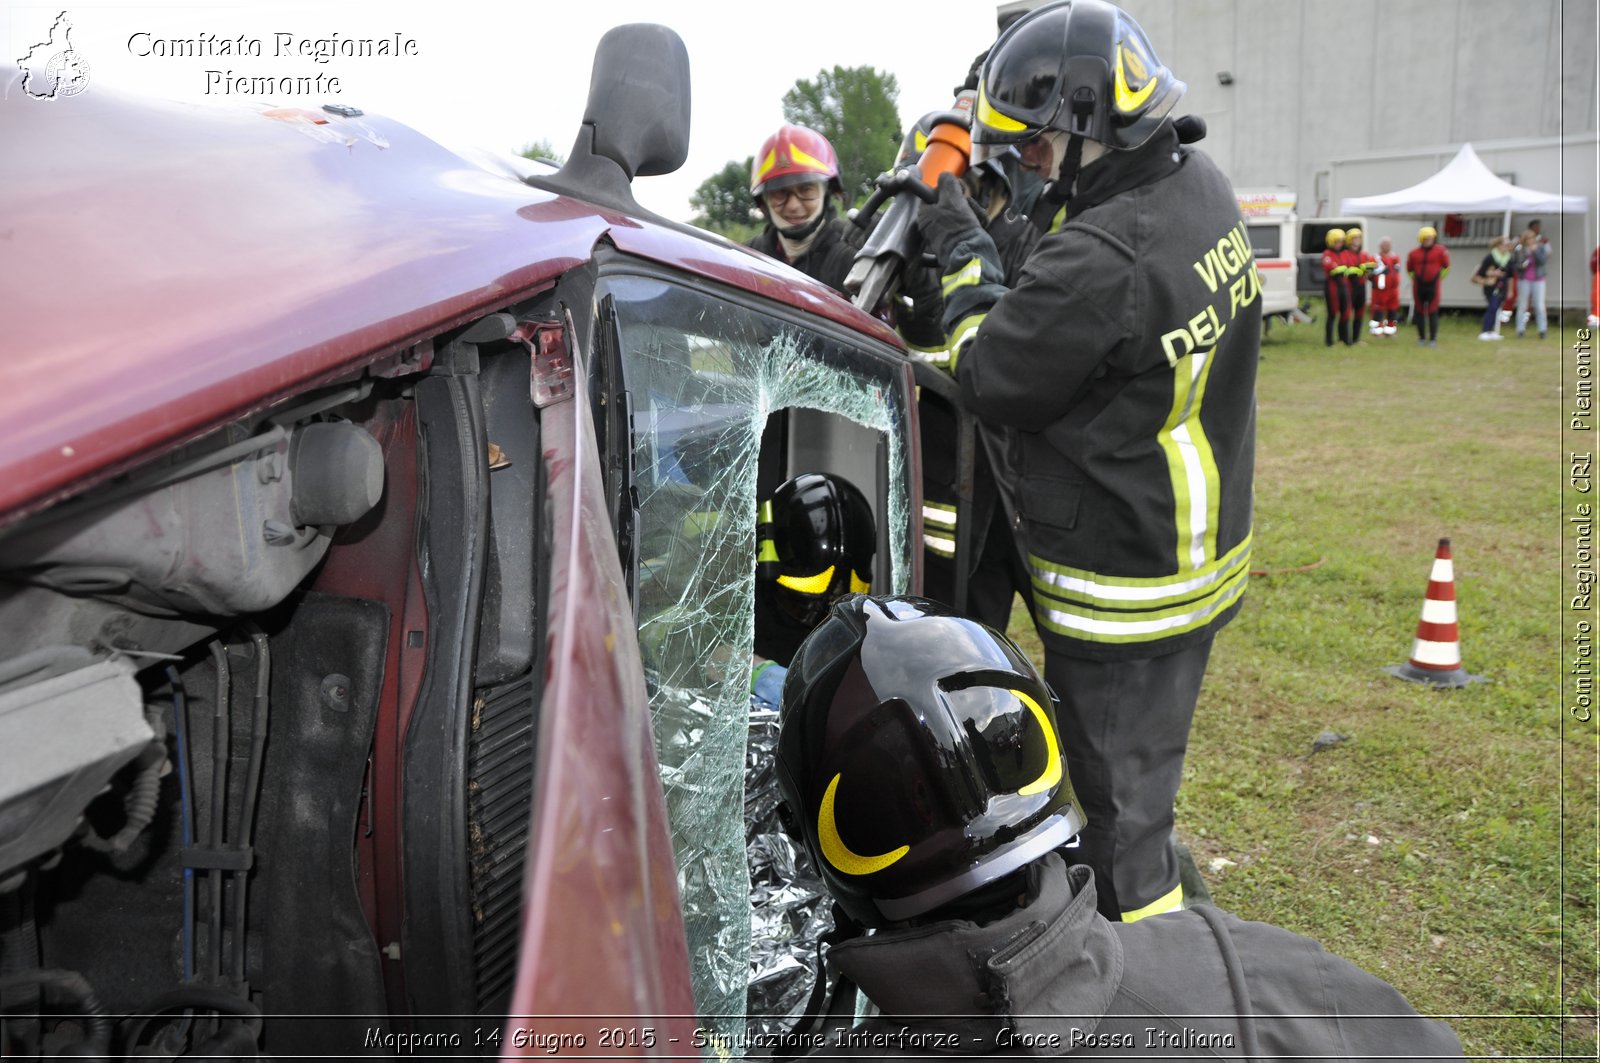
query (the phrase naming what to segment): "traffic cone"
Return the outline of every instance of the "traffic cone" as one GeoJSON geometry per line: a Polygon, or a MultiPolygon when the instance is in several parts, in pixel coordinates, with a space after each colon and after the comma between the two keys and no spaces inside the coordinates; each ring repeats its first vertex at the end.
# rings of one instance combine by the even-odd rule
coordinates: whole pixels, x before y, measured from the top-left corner
{"type": "Polygon", "coordinates": [[[1410,660],[1404,665],[1387,667],[1384,671],[1408,681],[1431,684],[1440,687],[1457,687],[1484,681],[1483,677],[1467,674],[1461,663],[1450,539],[1440,539],[1410,660]]]}

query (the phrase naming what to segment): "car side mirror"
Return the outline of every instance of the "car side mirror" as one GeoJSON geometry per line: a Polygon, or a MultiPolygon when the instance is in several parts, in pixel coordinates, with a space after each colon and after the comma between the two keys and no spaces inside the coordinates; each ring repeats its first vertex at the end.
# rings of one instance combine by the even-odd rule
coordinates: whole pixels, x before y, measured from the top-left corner
{"type": "Polygon", "coordinates": [[[690,127],[690,83],[687,50],[678,34],[666,26],[639,23],[616,27],[608,31],[597,45],[583,122],[565,166],[553,176],[525,178],[530,185],[635,215],[644,213],[633,198],[631,183],[634,177],[662,175],[678,170],[687,158],[690,127]]]}
{"type": "Polygon", "coordinates": [[[603,36],[596,49],[582,130],[573,154],[586,147],[593,153],[613,160],[631,177],[663,175],[677,171],[687,158],[690,129],[690,77],[687,51],[680,37],[671,28],[653,24],[629,24],[613,28],[603,36]]]}

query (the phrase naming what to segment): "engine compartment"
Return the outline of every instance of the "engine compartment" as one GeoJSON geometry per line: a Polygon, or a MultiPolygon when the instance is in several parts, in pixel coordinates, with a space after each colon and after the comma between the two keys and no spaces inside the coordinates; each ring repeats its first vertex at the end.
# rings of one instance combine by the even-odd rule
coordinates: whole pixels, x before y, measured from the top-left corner
{"type": "Polygon", "coordinates": [[[284,408],[238,422],[0,532],[0,629],[7,633],[0,687],[0,1054],[253,1055],[262,1047],[264,996],[275,1009],[380,1014],[386,1011],[379,949],[359,898],[357,845],[391,628],[388,602],[316,590],[312,577],[338,542],[359,542],[390,521],[403,530],[402,572],[414,563],[416,518],[386,495],[385,445],[416,432],[408,384],[371,380],[295,399],[284,408]],[[326,903],[304,904],[308,890],[326,896],[326,903]]]}

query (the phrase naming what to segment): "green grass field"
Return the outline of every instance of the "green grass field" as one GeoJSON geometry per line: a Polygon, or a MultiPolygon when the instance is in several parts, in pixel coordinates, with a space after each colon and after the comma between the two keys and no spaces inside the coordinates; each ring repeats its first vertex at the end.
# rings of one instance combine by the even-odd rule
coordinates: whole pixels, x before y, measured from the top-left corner
{"type": "MultiPolygon", "coordinates": [[[[1260,380],[1254,567],[1269,574],[1254,577],[1243,611],[1218,638],[1199,705],[1178,806],[1178,825],[1220,906],[1306,934],[1394,984],[1423,1012],[1449,1017],[1470,1056],[1596,1056],[1595,730],[1569,721],[1562,702],[1562,492],[1567,473],[1558,328],[1548,341],[1479,342],[1477,316],[1445,318],[1437,348],[1420,348],[1411,329],[1352,348],[1324,349],[1321,323],[1275,328],[1263,344],[1260,380]],[[1450,692],[1404,683],[1380,671],[1408,659],[1438,539],[1452,539],[1464,664],[1490,682],[1450,692]],[[1313,741],[1326,730],[1350,739],[1313,755],[1313,741]]],[[[1043,659],[1030,624],[1019,609],[1011,628],[1036,661],[1043,659]]]]}

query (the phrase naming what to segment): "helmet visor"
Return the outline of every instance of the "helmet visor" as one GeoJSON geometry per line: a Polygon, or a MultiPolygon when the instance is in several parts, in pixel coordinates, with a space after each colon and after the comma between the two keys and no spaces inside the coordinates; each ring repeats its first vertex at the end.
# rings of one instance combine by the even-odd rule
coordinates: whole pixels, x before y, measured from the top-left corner
{"type": "Polygon", "coordinates": [[[973,129],[973,141],[1014,143],[1023,140],[1052,125],[1061,107],[1066,54],[1064,39],[1072,5],[1063,5],[1022,20],[1006,31],[991,51],[982,73],[973,129]]]}

